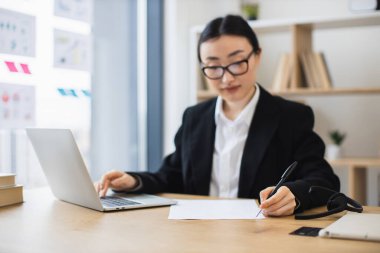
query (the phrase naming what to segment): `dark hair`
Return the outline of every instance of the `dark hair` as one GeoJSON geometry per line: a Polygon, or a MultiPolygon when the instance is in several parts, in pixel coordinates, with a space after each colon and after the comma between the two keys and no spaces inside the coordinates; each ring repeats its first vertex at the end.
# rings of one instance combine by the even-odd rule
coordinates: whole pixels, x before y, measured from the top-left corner
{"type": "Polygon", "coordinates": [[[253,48],[254,54],[259,54],[261,50],[255,33],[249,25],[245,19],[240,16],[234,15],[229,15],[217,18],[209,22],[204,29],[201,34],[199,39],[197,48],[198,58],[199,62],[201,62],[200,51],[200,47],[202,43],[208,40],[219,37],[222,35],[235,35],[244,37],[248,39],[253,48]]]}

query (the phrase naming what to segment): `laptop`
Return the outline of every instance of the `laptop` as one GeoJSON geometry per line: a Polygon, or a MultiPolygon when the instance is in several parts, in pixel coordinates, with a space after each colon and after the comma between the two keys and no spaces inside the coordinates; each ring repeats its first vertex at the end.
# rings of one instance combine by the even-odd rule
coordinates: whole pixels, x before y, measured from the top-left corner
{"type": "Polygon", "coordinates": [[[358,213],[348,212],[348,213],[324,229],[319,231],[319,236],[323,237],[334,238],[348,239],[363,240],[376,241],[380,242],[380,214],[368,213],[358,213]]]}
{"type": "Polygon", "coordinates": [[[140,208],[172,205],[176,203],[174,200],[146,194],[128,194],[116,193],[108,195],[104,198],[99,198],[74,138],[70,129],[52,129],[30,128],[26,131],[34,149],[52,191],[55,197],[63,201],[89,208],[100,211],[111,211],[140,208]]]}

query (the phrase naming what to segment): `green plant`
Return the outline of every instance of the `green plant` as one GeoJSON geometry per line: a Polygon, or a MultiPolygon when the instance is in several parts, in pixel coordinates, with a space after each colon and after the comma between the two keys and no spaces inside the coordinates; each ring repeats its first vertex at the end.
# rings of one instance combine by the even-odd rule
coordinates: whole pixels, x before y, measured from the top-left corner
{"type": "Polygon", "coordinates": [[[333,143],[339,146],[341,145],[344,140],[346,136],[346,134],[344,133],[342,133],[338,130],[334,130],[329,132],[329,135],[333,143]]]}
{"type": "Polygon", "coordinates": [[[247,3],[242,5],[242,11],[244,16],[249,20],[256,20],[258,17],[258,12],[259,7],[257,3],[255,4],[249,4],[247,3]]]}

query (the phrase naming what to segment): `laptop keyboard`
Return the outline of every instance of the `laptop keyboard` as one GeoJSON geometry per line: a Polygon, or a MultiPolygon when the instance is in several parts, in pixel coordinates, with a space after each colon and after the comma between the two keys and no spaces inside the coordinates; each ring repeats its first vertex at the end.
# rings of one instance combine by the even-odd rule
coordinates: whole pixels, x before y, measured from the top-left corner
{"type": "Polygon", "coordinates": [[[100,198],[101,202],[104,206],[110,207],[127,206],[136,205],[140,204],[140,203],[125,199],[124,198],[116,197],[115,197],[108,196],[104,198],[100,198]]]}

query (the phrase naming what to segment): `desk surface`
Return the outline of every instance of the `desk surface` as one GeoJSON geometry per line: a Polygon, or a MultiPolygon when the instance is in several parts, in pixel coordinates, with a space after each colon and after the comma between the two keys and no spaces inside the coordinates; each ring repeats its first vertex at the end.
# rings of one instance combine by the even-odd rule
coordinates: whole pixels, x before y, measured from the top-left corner
{"type": "MultiPolygon", "coordinates": [[[[99,212],[60,201],[55,199],[48,188],[24,190],[24,204],[0,208],[0,252],[103,252],[293,252],[380,252],[380,243],[371,242],[296,236],[289,235],[289,233],[302,226],[326,227],[342,215],[337,215],[315,220],[303,221],[294,220],[293,216],[282,218],[270,218],[262,220],[168,220],[169,207],[163,207],[105,213],[99,212]]],[[[177,198],[202,198],[197,196],[167,194],[163,196],[177,198]]],[[[380,207],[365,207],[365,212],[380,213],[380,207]]],[[[320,208],[311,212],[321,211],[320,208]]]]}

